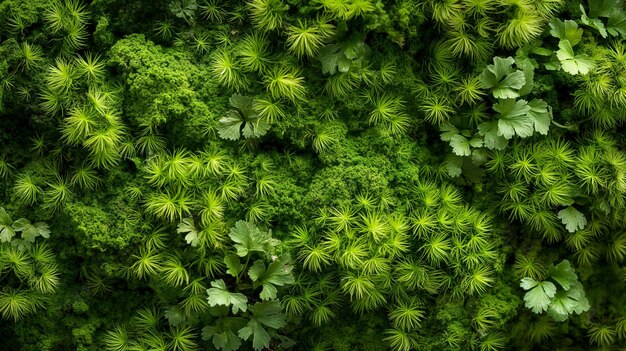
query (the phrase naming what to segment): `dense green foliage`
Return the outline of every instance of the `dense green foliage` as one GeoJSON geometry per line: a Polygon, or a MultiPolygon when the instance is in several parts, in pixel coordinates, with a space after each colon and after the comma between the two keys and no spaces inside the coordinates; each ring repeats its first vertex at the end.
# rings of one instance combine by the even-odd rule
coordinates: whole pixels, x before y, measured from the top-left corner
{"type": "Polygon", "coordinates": [[[166,350],[175,351],[208,350],[616,350],[626,348],[626,138],[626,7],[622,0],[4,0],[0,2],[0,339],[0,350],[166,350]]]}

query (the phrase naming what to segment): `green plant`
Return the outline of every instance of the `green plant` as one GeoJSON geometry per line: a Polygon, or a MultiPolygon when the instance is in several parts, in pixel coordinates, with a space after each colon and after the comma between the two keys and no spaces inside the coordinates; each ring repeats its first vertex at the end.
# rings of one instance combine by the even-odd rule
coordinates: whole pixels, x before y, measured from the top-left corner
{"type": "Polygon", "coordinates": [[[246,138],[257,138],[266,134],[270,127],[270,124],[263,120],[255,110],[254,99],[238,94],[233,94],[229,100],[230,104],[232,108],[226,116],[220,119],[220,127],[218,127],[218,132],[220,137],[226,139],[235,140],[239,139],[242,135],[246,138]]]}
{"type": "Polygon", "coordinates": [[[289,45],[289,50],[295,53],[300,58],[304,56],[313,57],[318,53],[324,42],[325,36],[321,34],[319,29],[317,26],[298,20],[297,25],[288,26],[287,44],[289,45]]]}
{"type": "Polygon", "coordinates": [[[254,225],[243,221],[238,221],[228,234],[234,245],[235,253],[227,254],[224,259],[228,274],[236,279],[235,288],[237,292],[232,292],[222,278],[211,282],[211,288],[207,290],[208,302],[217,317],[213,325],[204,327],[202,331],[203,340],[211,340],[216,349],[225,350],[230,350],[238,348],[242,341],[251,339],[254,350],[260,350],[269,346],[271,336],[267,332],[283,327],[285,323],[285,317],[277,297],[277,287],[293,284],[293,278],[288,256],[280,256],[266,266],[264,259],[257,259],[250,266],[250,261],[253,255],[262,255],[272,253],[280,241],[271,238],[271,232],[263,232],[254,225]],[[258,288],[262,288],[259,296],[262,301],[254,304],[249,303],[250,299],[258,288]],[[253,285],[247,285],[243,282],[246,273],[253,285]],[[245,258],[245,263],[241,262],[240,258],[245,258]]]}
{"type": "Polygon", "coordinates": [[[551,265],[548,270],[547,275],[559,284],[562,289],[557,289],[556,285],[549,280],[539,281],[532,278],[523,278],[520,286],[525,290],[529,290],[526,294],[524,298],[527,308],[531,308],[534,313],[539,313],[546,311],[556,321],[563,322],[573,313],[579,314],[588,310],[590,306],[583,290],[582,284],[578,280],[577,276],[570,264],[568,260],[564,260],[556,266],[551,265]]]}
{"type": "Polygon", "coordinates": [[[261,72],[265,71],[268,66],[271,62],[271,58],[269,50],[269,42],[265,36],[257,34],[247,34],[238,45],[238,54],[240,58],[240,61],[244,69],[248,71],[254,71],[261,72]]]}
{"type": "Polygon", "coordinates": [[[285,4],[280,0],[250,0],[247,4],[252,19],[256,27],[265,31],[271,31],[281,26],[283,21],[283,17],[289,6],[285,4]]]}
{"type": "Polygon", "coordinates": [[[268,71],[264,78],[263,82],[271,96],[276,99],[281,98],[287,98],[293,102],[305,99],[306,90],[304,86],[304,78],[300,76],[298,71],[290,67],[282,67],[278,66],[268,71]]]}

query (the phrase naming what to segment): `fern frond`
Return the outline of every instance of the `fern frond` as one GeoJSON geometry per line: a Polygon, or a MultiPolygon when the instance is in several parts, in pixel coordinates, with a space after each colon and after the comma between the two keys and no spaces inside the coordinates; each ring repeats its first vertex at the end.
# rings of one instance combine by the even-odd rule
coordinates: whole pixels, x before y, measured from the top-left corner
{"type": "Polygon", "coordinates": [[[286,11],[290,7],[279,0],[250,0],[247,4],[254,25],[258,28],[265,31],[271,31],[278,28],[282,25],[286,11]]]}
{"type": "Polygon", "coordinates": [[[212,74],[218,81],[222,85],[232,90],[239,91],[245,87],[247,83],[247,78],[240,72],[241,68],[239,67],[237,62],[230,52],[224,49],[220,49],[215,52],[210,65],[212,74]]]}
{"type": "Polygon", "coordinates": [[[613,344],[615,340],[615,331],[612,326],[600,325],[593,325],[588,331],[588,335],[590,339],[591,343],[602,347],[609,346],[613,344]]]}
{"type": "Polygon", "coordinates": [[[289,50],[296,54],[299,59],[305,56],[310,58],[316,56],[320,49],[324,43],[324,36],[319,31],[318,26],[308,23],[310,22],[298,20],[296,25],[289,26],[287,30],[287,42],[289,50]]]}
{"type": "Polygon", "coordinates": [[[29,314],[35,312],[36,306],[33,305],[32,298],[27,292],[22,290],[5,289],[0,292],[0,314],[3,319],[12,319],[13,321],[17,321],[29,314]]]}
{"type": "Polygon", "coordinates": [[[34,204],[37,200],[38,195],[42,194],[43,192],[39,185],[37,183],[35,179],[28,173],[22,173],[17,176],[15,181],[13,190],[16,197],[18,201],[28,205],[34,204]]]}
{"type": "Polygon", "coordinates": [[[189,275],[186,269],[178,257],[170,255],[164,259],[160,267],[160,276],[166,284],[173,287],[177,287],[189,283],[189,275]]]}
{"type": "Polygon", "coordinates": [[[263,82],[271,96],[276,99],[283,98],[287,98],[294,102],[304,99],[306,92],[304,84],[304,78],[299,76],[300,73],[295,69],[286,67],[275,67],[268,72],[264,77],[263,82]]]}
{"type": "Polygon", "coordinates": [[[132,255],[133,260],[135,261],[130,268],[133,273],[138,279],[142,279],[154,276],[161,271],[162,261],[162,256],[150,249],[140,248],[139,253],[132,255]]]}

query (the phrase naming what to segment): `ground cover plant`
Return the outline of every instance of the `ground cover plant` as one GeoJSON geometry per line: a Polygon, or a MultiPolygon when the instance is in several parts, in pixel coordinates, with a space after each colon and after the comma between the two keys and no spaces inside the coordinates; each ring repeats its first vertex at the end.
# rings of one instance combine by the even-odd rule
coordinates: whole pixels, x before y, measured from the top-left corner
{"type": "Polygon", "coordinates": [[[0,350],[106,350],[110,351],[273,350],[620,350],[626,348],[626,95],[626,6],[618,0],[0,0],[0,350]]]}

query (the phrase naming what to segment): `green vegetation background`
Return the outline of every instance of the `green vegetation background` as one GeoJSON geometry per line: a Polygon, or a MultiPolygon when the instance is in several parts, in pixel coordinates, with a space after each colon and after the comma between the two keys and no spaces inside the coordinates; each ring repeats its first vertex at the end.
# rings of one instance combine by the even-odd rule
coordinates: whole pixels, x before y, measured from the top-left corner
{"type": "Polygon", "coordinates": [[[454,350],[616,350],[626,348],[626,156],[622,125],[626,117],[626,18],[623,1],[533,0],[209,0],[93,1],[5,0],[0,2],[0,203],[0,345],[2,350],[454,350]]]}

